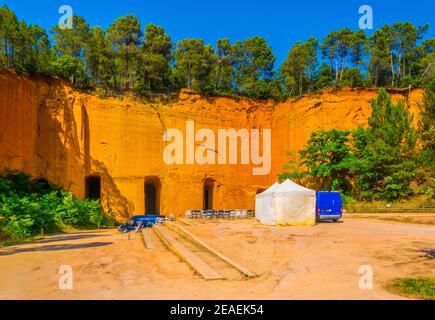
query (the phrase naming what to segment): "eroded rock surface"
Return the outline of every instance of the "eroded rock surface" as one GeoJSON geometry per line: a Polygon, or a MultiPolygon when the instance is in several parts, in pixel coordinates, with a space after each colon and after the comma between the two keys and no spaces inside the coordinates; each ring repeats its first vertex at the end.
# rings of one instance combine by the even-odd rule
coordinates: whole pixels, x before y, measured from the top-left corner
{"type": "MultiPolygon", "coordinates": [[[[288,159],[288,152],[300,150],[313,130],[330,128],[349,129],[366,124],[371,111],[370,102],[378,94],[376,90],[357,90],[345,89],[334,92],[327,92],[279,103],[251,100],[243,98],[237,100],[226,98],[205,98],[195,93],[183,91],[175,101],[168,103],[143,103],[130,98],[102,98],[75,90],[61,80],[37,76],[33,77],[2,71],[0,75],[0,168],[5,167],[26,171],[37,177],[42,177],[58,184],[80,197],[86,197],[86,178],[93,175],[101,177],[101,201],[106,210],[112,210],[120,220],[133,214],[145,213],[145,183],[155,185],[158,213],[182,215],[186,209],[202,209],[204,199],[204,182],[211,184],[213,209],[254,208],[256,192],[272,184],[288,159]],[[217,139],[217,129],[271,129],[272,137],[271,169],[269,174],[256,177],[252,173],[253,164],[221,165],[178,164],[168,165],[163,161],[163,152],[168,143],[163,140],[163,133],[169,128],[176,128],[185,133],[186,120],[194,120],[196,129],[207,128],[213,130],[217,139]]],[[[413,90],[407,95],[392,93],[393,100],[405,99],[411,111],[416,114],[423,97],[423,90],[413,90]]],[[[196,148],[201,148],[201,143],[196,143],[196,148]]]]}

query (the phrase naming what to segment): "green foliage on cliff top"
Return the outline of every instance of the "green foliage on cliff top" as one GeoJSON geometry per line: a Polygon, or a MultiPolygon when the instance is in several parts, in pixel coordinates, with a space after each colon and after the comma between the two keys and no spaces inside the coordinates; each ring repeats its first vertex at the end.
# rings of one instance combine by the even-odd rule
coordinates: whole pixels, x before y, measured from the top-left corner
{"type": "Polygon", "coordinates": [[[98,26],[90,26],[83,17],[73,16],[73,29],[62,29],[55,25],[50,31],[52,38],[41,27],[18,20],[14,12],[4,5],[0,9],[0,67],[36,74],[42,74],[61,77],[79,88],[98,89],[108,94],[120,94],[131,91],[144,96],[159,92],[173,92],[180,89],[189,88],[207,95],[241,95],[259,99],[283,99],[328,88],[344,86],[359,87],[406,87],[410,85],[416,88],[433,78],[435,73],[435,38],[424,39],[429,25],[416,26],[409,22],[382,26],[369,37],[362,30],[354,31],[346,28],[329,32],[322,41],[313,37],[304,42],[297,42],[291,46],[287,57],[281,66],[276,66],[273,51],[264,38],[257,36],[231,43],[228,39],[218,39],[215,45],[204,43],[203,39],[183,39],[175,43],[162,27],[151,24],[142,27],[138,18],[130,14],[117,19],[105,30],[98,26]]]}

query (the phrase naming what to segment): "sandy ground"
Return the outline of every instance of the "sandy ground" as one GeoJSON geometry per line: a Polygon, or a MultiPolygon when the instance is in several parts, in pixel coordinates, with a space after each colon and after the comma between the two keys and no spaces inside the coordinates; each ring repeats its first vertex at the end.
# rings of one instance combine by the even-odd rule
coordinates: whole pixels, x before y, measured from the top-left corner
{"type": "Polygon", "coordinates": [[[242,264],[260,276],[253,279],[240,278],[229,280],[204,281],[159,241],[156,249],[145,249],[142,238],[139,234],[119,234],[114,230],[100,232],[84,232],[52,236],[39,242],[0,249],[0,299],[400,299],[404,298],[385,291],[383,285],[389,280],[398,277],[435,277],[435,226],[384,221],[371,219],[349,218],[342,223],[322,223],[314,227],[277,227],[265,226],[253,221],[195,221],[198,225],[185,227],[190,231],[226,255],[242,264]],[[73,272],[73,290],[59,290],[59,268],[63,265],[71,265],[73,272]],[[374,286],[372,290],[359,288],[359,267],[369,265],[373,271],[374,286]]]}
{"type": "Polygon", "coordinates": [[[382,213],[378,214],[374,213],[366,214],[358,214],[349,214],[348,217],[350,218],[354,217],[376,219],[387,221],[400,222],[409,223],[424,224],[435,225],[435,214],[431,213],[418,214],[388,213],[382,213]]]}

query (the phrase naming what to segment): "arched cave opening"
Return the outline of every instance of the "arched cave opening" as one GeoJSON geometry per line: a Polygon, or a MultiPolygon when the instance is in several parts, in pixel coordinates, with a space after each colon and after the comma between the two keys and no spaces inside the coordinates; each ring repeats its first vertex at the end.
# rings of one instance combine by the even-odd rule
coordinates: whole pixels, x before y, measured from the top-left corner
{"type": "Polygon", "coordinates": [[[212,179],[208,179],[204,182],[203,193],[203,210],[212,210],[213,208],[213,195],[214,183],[212,179]]]}
{"type": "Polygon", "coordinates": [[[156,177],[151,177],[153,178],[147,178],[145,181],[144,191],[145,203],[145,214],[148,215],[156,214],[160,214],[160,202],[161,184],[160,180],[156,177]]]}
{"type": "Polygon", "coordinates": [[[101,178],[98,176],[90,176],[86,178],[85,186],[85,191],[86,197],[87,199],[96,200],[100,200],[101,198],[101,178]]]}

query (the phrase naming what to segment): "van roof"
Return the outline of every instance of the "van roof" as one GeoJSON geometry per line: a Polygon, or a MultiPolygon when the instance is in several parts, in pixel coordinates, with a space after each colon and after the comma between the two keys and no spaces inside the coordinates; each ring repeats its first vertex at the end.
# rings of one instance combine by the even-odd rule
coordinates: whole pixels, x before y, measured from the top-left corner
{"type": "Polygon", "coordinates": [[[340,193],[340,191],[317,191],[317,193],[330,193],[328,194],[333,193],[340,193]]]}

